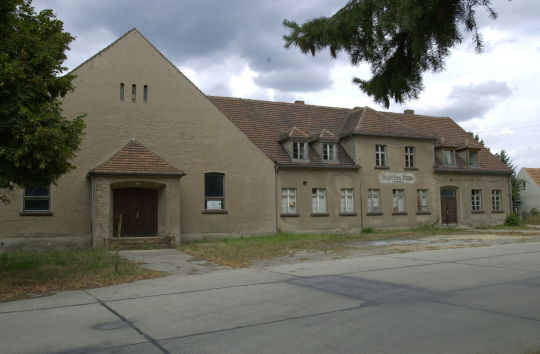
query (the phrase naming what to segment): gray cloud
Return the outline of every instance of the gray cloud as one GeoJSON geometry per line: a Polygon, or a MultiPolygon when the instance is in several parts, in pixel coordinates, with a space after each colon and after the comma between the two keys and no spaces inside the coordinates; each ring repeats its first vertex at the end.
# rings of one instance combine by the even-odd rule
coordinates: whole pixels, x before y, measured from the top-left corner
{"type": "Polygon", "coordinates": [[[314,71],[312,68],[302,68],[298,69],[294,68],[287,68],[289,69],[273,71],[261,74],[254,80],[255,84],[264,87],[277,89],[284,92],[309,92],[322,90],[331,86],[332,82],[322,69],[314,71]]]}
{"type": "Polygon", "coordinates": [[[435,108],[430,110],[434,115],[448,116],[458,121],[464,121],[475,118],[481,118],[495,106],[513,94],[506,82],[489,81],[478,84],[473,84],[465,86],[453,86],[446,105],[442,107],[435,108]]]}

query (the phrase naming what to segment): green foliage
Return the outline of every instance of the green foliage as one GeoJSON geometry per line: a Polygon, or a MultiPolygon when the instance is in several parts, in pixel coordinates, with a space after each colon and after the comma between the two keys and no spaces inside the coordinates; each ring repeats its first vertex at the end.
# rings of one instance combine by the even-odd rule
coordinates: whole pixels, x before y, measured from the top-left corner
{"type": "Polygon", "coordinates": [[[372,227],[366,227],[362,229],[362,233],[371,234],[369,233],[374,233],[375,231],[376,230],[372,227]]]}
{"type": "Polygon", "coordinates": [[[536,208],[532,208],[529,212],[529,215],[536,217],[536,216],[540,216],[540,210],[536,208]]]}
{"type": "Polygon", "coordinates": [[[494,155],[509,168],[512,170],[511,182],[512,192],[512,202],[514,210],[518,209],[519,210],[522,204],[521,196],[520,193],[522,189],[522,180],[517,178],[516,167],[513,163],[510,157],[505,150],[501,150],[500,154],[499,152],[494,155]]]}
{"type": "Polygon", "coordinates": [[[477,52],[482,52],[483,46],[476,21],[476,12],[478,8],[485,8],[494,20],[497,15],[491,7],[491,0],[350,0],[347,4],[332,16],[313,19],[301,24],[284,19],[283,25],[290,30],[290,34],[284,36],[285,47],[296,46],[304,53],[310,53],[314,55],[327,47],[334,59],[341,50],[347,52],[353,65],[358,65],[364,62],[370,64],[373,76],[368,80],[354,78],[353,82],[376,101],[388,108],[391,99],[399,103],[418,97],[423,88],[422,74],[427,71],[439,72],[444,69],[444,61],[453,48],[463,40],[462,29],[473,34],[473,40],[477,52]]]}
{"type": "Polygon", "coordinates": [[[522,225],[522,221],[518,214],[514,213],[511,213],[506,217],[504,225],[507,226],[520,226],[522,225]]]}
{"type": "MultiPolygon", "coordinates": [[[[69,121],[61,115],[60,101],[72,88],[73,75],[61,75],[67,68],[62,66],[69,43],[75,38],[63,31],[63,23],[55,17],[51,10],[46,10],[36,13],[31,5],[31,0],[3,0],[0,5],[0,188],[11,189],[15,186],[48,185],[73,168],[70,162],[78,148],[85,125],[81,116],[69,121]]],[[[6,193],[0,198],[6,201],[6,193]]]]}

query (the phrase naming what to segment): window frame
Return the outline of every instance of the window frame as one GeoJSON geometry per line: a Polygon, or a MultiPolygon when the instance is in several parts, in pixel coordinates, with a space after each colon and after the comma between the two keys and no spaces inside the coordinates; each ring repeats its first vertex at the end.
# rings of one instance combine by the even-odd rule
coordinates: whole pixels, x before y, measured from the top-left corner
{"type": "Polygon", "coordinates": [[[405,146],[405,168],[416,168],[415,147],[413,146],[405,146]]]}
{"type": "Polygon", "coordinates": [[[36,186],[27,188],[23,188],[22,199],[22,214],[31,215],[29,214],[36,215],[52,215],[52,191],[51,185],[45,186],[47,187],[41,186],[36,186]],[[48,209],[30,209],[26,208],[26,201],[30,200],[48,200],[48,209]],[[46,188],[47,192],[47,195],[27,195],[27,190],[30,188],[37,188],[35,187],[42,188],[46,188]]]}
{"type": "Polygon", "coordinates": [[[375,144],[375,166],[378,167],[387,167],[386,158],[387,152],[386,145],[379,144],[375,144]]]}
{"type": "Polygon", "coordinates": [[[427,213],[430,211],[429,208],[429,190],[427,189],[417,189],[417,205],[416,210],[417,208],[417,213],[427,213]],[[424,204],[422,193],[425,193],[425,202],[424,204]]]}
{"type": "Polygon", "coordinates": [[[479,167],[479,153],[480,152],[476,151],[469,150],[467,153],[467,162],[469,167],[479,167]],[[471,163],[471,154],[475,154],[476,156],[476,163],[474,164],[471,163]]]}
{"type": "Polygon", "coordinates": [[[337,161],[337,144],[333,143],[322,143],[322,155],[323,161],[337,161]]]}
{"type": "Polygon", "coordinates": [[[204,175],[204,210],[212,212],[219,211],[225,211],[225,174],[218,172],[205,172],[204,175]],[[222,195],[220,196],[208,195],[207,186],[207,176],[221,176],[221,185],[222,195]],[[208,202],[211,201],[215,202],[219,201],[221,208],[208,208],[208,202]]]}
{"type": "Polygon", "coordinates": [[[308,159],[308,146],[307,142],[297,141],[292,141],[292,145],[291,156],[292,160],[299,161],[307,161],[308,159]],[[295,156],[295,152],[297,156],[296,158],[295,156]]]}
{"type": "Polygon", "coordinates": [[[455,150],[451,149],[443,149],[443,154],[442,159],[443,165],[448,166],[456,166],[456,161],[455,150]],[[451,154],[451,164],[446,163],[446,152],[450,152],[451,154]]]}
{"type": "Polygon", "coordinates": [[[340,193],[340,208],[341,214],[351,214],[355,213],[354,202],[354,189],[352,188],[341,188],[340,193]]]}
{"type": "Polygon", "coordinates": [[[406,213],[406,206],[405,189],[394,189],[392,190],[393,214],[401,214],[406,213]],[[400,201],[401,199],[401,204],[402,208],[400,208],[400,201]]]}
{"type": "Polygon", "coordinates": [[[297,213],[297,188],[291,187],[284,187],[286,188],[282,188],[281,197],[281,214],[284,215],[296,215],[297,213]],[[284,198],[286,198],[287,204],[286,211],[285,209],[284,198]],[[293,205],[291,208],[291,199],[293,201],[293,205]]]}
{"type": "Polygon", "coordinates": [[[380,194],[380,189],[378,188],[368,188],[367,197],[367,213],[369,214],[382,213],[382,210],[380,194]],[[374,204],[375,200],[376,202],[376,207],[374,204]]]}
{"type": "Polygon", "coordinates": [[[328,210],[327,205],[327,192],[326,188],[312,188],[312,214],[327,214],[328,210]]]}
{"type": "Polygon", "coordinates": [[[482,199],[482,189],[471,189],[471,211],[474,212],[480,212],[483,210],[482,199]]]}
{"type": "Polygon", "coordinates": [[[493,189],[492,192],[492,211],[503,211],[503,207],[502,209],[503,204],[502,191],[501,189],[493,189]]]}

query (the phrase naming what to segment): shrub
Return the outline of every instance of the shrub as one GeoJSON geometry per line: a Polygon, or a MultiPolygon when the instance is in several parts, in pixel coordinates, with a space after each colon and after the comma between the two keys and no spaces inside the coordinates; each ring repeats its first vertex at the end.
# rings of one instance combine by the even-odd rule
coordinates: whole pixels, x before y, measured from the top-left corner
{"type": "Polygon", "coordinates": [[[536,208],[533,208],[529,211],[529,215],[534,216],[540,216],[540,210],[536,208]]]}
{"type": "Polygon", "coordinates": [[[367,227],[362,229],[362,233],[374,233],[375,231],[376,230],[372,227],[367,227]]]}
{"type": "Polygon", "coordinates": [[[512,213],[507,216],[505,220],[505,226],[520,226],[522,223],[522,221],[518,214],[514,213],[512,213]]]}

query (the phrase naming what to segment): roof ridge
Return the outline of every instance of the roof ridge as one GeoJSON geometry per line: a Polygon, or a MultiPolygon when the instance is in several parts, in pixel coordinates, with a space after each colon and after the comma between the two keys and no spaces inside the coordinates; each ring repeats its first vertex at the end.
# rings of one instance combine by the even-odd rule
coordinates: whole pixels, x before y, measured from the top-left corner
{"type": "Polygon", "coordinates": [[[208,98],[225,99],[245,101],[259,102],[273,104],[284,104],[293,106],[306,107],[304,106],[317,107],[342,110],[348,111],[352,111],[354,109],[350,108],[330,106],[319,105],[307,104],[300,104],[292,102],[274,101],[247,98],[235,97],[221,96],[207,95],[208,98]]]}

